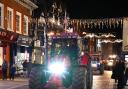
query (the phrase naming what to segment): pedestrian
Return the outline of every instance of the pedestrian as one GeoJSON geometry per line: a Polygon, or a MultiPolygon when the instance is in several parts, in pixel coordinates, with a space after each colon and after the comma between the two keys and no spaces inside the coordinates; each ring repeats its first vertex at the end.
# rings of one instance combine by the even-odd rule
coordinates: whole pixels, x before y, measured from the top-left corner
{"type": "Polygon", "coordinates": [[[118,61],[115,61],[117,62],[113,65],[112,69],[112,73],[111,78],[114,79],[115,79],[115,83],[117,83],[118,77],[118,61]]]}
{"type": "Polygon", "coordinates": [[[33,64],[29,61],[27,64],[27,76],[29,77],[31,71],[32,65],[33,64]]]}
{"type": "Polygon", "coordinates": [[[27,70],[28,64],[27,60],[25,60],[22,65],[23,67],[23,77],[26,77],[27,75],[27,70]]]}
{"type": "Polygon", "coordinates": [[[6,60],[4,58],[2,66],[2,78],[3,80],[7,80],[7,73],[8,65],[6,60]]]}
{"type": "Polygon", "coordinates": [[[118,71],[117,74],[118,79],[117,77],[118,80],[117,89],[123,89],[124,85],[124,75],[125,65],[124,60],[123,62],[120,58],[119,61],[116,66],[117,66],[118,71]]]}
{"type": "Polygon", "coordinates": [[[14,64],[13,64],[10,69],[10,80],[14,80],[15,76],[16,69],[16,65],[14,64]]]}
{"type": "Polygon", "coordinates": [[[124,74],[125,73],[124,78],[125,82],[124,80],[124,85],[128,84],[127,83],[128,77],[128,62],[126,62],[125,66],[125,70],[124,74]]]}

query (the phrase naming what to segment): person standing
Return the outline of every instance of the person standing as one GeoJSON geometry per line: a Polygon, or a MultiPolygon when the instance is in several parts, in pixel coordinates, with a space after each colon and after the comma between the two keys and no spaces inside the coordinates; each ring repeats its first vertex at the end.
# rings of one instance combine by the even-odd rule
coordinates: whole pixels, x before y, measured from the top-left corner
{"type": "Polygon", "coordinates": [[[16,65],[14,64],[13,64],[10,69],[10,80],[14,80],[15,76],[16,69],[16,65]]]}
{"type": "Polygon", "coordinates": [[[124,60],[123,62],[120,58],[118,64],[117,62],[117,66],[118,72],[117,73],[118,79],[117,77],[118,80],[117,89],[123,89],[124,85],[124,75],[125,65],[124,60]]]}
{"type": "Polygon", "coordinates": [[[7,81],[7,73],[8,65],[6,60],[4,60],[2,66],[2,79],[5,80],[6,79],[7,81]]]}
{"type": "Polygon", "coordinates": [[[27,60],[25,60],[22,65],[23,67],[23,77],[26,77],[27,75],[27,70],[28,64],[27,60]]]}
{"type": "Polygon", "coordinates": [[[117,83],[118,79],[118,64],[119,60],[118,60],[115,62],[114,63],[112,67],[112,73],[111,78],[114,79],[115,79],[115,83],[117,83]]]}
{"type": "Polygon", "coordinates": [[[128,75],[128,62],[126,62],[125,70],[124,81],[125,79],[124,84],[125,85],[127,85],[128,75]]]}

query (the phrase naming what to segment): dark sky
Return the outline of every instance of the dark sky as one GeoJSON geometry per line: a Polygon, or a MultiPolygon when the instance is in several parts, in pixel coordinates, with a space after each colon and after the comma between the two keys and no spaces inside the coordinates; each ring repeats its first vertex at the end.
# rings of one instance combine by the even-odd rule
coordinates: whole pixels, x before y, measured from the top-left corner
{"type": "MultiPolygon", "coordinates": [[[[45,10],[42,8],[47,7],[51,7],[51,4],[55,1],[59,2],[64,3],[65,6],[68,12],[70,18],[77,19],[95,18],[104,18],[119,17],[127,17],[128,15],[128,3],[127,5],[126,1],[122,0],[36,0],[38,1],[39,9],[36,11],[37,15],[43,11],[45,10]]],[[[49,10],[48,8],[47,10],[49,10]]]]}
{"type": "Polygon", "coordinates": [[[64,0],[62,1],[66,3],[65,4],[67,7],[68,12],[71,18],[77,18],[81,19],[86,18],[105,18],[118,17],[122,17],[126,16],[124,17],[128,16],[128,6],[124,0],[119,0],[121,1],[117,0],[64,0]]]}

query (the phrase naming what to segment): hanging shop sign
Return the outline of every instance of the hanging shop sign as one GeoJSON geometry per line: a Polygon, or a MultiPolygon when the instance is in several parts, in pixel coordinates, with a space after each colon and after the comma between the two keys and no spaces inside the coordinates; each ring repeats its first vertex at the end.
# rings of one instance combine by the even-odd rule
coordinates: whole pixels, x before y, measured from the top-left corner
{"type": "Polygon", "coordinates": [[[12,42],[16,41],[17,37],[17,34],[9,31],[6,31],[0,30],[0,39],[1,41],[12,42]]]}
{"type": "Polygon", "coordinates": [[[19,35],[17,42],[18,45],[28,46],[32,46],[32,38],[31,38],[27,36],[25,36],[19,35]]]}

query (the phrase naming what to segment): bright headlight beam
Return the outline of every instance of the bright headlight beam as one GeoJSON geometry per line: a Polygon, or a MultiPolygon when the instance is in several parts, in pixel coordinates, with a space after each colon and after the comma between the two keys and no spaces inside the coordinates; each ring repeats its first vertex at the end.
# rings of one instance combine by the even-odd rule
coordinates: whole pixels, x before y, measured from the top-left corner
{"type": "Polygon", "coordinates": [[[48,71],[54,74],[61,75],[66,71],[66,69],[63,63],[60,62],[56,62],[51,64],[50,65],[48,69],[50,70],[48,71]]]}

